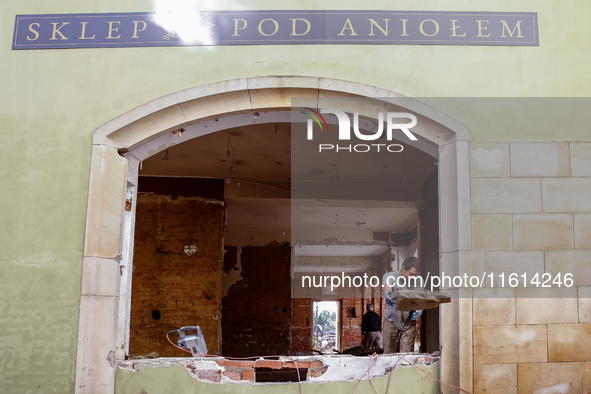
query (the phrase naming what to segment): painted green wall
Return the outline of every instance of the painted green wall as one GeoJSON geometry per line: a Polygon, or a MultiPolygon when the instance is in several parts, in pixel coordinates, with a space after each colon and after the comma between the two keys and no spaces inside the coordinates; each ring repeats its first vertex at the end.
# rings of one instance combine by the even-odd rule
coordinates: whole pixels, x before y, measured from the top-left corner
{"type": "MultiPolygon", "coordinates": [[[[224,385],[220,384],[200,382],[190,377],[184,366],[175,366],[167,368],[153,368],[149,367],[141,369],[137,372],[118,369],[116,377],[116,393],[138,394],[219,393],[248,394],[255,393],[259,394],[274,393],[280,391],[284,394],[300,394],[300,389],[298,383],[276,385],[228,384],[224,385]]],[[[392,394],[434,394],[439,393],[439,383],[414,367],[399,367],[392,373],[388,385],[388,376],[372,379],[371,383],[379,393],[392,394]]],[[[375,392],[367,380],[359,381],[346,381],[326,383],[302,383],[302,391],[307,394],[342,393],[352,393],[367,394],[375,392]]],[[[437,363],[427,367],[426,371],[434,377],[439,378],[437,363]]]]}
{"type": "MultiPolygon", "coordinates": [[[[558,1],[554,0],[502,0],[484,3],[462,0],[371,0],[361,3],[356,0],[279,2],[270,0],[234,1],[202,1],[205,9],[358,9],[363,5],[366,9],[512,11],[537,11],[539,16],[540,47],[382,46],[252,46],[46,50],[12,51],[11,46],[15,14],[154,11],[159,0],[48,1],[4,0],[0,6],[0,105],[1,117],[0,148],[1,200],[0,232],[0,392],[73,392],[83,242],[92,131],[99,125],[143,103],[172,92],[215,81],[241,77],[271,75],[306,75],[344,79],[385,88],[413,97],[441,97],[488,96],[579,97],[590,96],[591,38],[584,28],[591,17],[591,6],[587,0],[558,1]]],[[[510,131],[488,127],[472,129],[471,139],[475,141],[552,140],[557,138],[553,130],[528,127],[510,131]]],[[[468,123],[475,122],[467,106],[453,106],[447,110],[468,123]]],[[[589,139],[587,131],[569,127],[561,136],[565,140],[589,139]]]]}

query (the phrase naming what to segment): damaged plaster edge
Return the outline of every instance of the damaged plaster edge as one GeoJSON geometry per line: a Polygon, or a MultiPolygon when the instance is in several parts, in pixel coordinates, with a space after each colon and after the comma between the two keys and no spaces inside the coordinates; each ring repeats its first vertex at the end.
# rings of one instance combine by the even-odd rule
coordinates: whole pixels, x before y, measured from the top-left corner
{"type": "MultiPolygon", "coordinates": [[[[303,382],[311,383],[326,383],[344,381],[366,380],[389,375],[399,368],[414,368],[418,366],[428,367],[439,364],[440,356],[437,352],[433,354],[422,353],[418,354],[388,354],[376,355],[374,364],[374,357],[363,357],[344,355],[324,356],[320,357],[314,356],[280,356],[277,360],[283,363],[305,363],[311,366],[300,368],[322,371],[320,376],[315,377],[311,373],[303,382]],[[311,367],[312,362],[319,362],[323,365],[317,367],[311,367]]],[[[229,384],[239,384],[248,383],[252,385],[259,385],[278,384],[274,382],[258,382],[250,380],[234,380],[224,374],[241,368],[223,366],[229,360],[222,357],[215,356],[207,359],[199,358],[168,358],[146,359],[118,360],[116,364],[118,369],[136,373],[145,367],[158,368],[168,368],[176,366],[183,366],[191,378],[201,382],[229,384]],[[209,374],[217,374],[219,380],[212,381],[209,374]]],[[[268,361],[262,357],[251,360],[254,362],[263,360],[268,361]]],[[[279,384],[285,384],[291,382],[280,382],[279,384]]],[[[247,369],[256,369],[255,366],[247,369]]]]}
{"type": "Polygon", "coordinates": [[[360,357],[352,356],[348,357],[338,356],[325,356],[320,359],[327,371],[318,377],[311,376],[308,381],[314,383],[325,383],[339,381],[366,380],[388,375],[398,368],[405,367],[415,368],[411,365],[418,365],[429,366],[439,362],[439,355],[421,354],[389,354],[377,355],[374,362],[374,357],[360,357]]]}
{"type": "Polygon", "coordinates": [[[208,204],[225,206],[225,202],[220,200],[214,199],[210,199],[202,197],[195,196],[189,197],[179,196],[173,199],[171,195],[162,195],[152,192],[138,192],[138,196],[156,196],[164,198],[167,202],[184,201],[195,201],[202,202],[208,204]]]}
{"type": "Polygon", "coordinates": [[[237,246],[237,256],[236,269],[231,269],[227,274],[224,270],[222,273],[222,292],[223,290],[222,298],[227,297],[231,287],[242,280],[243,280],[242,275],[243,270],[241,257],[242,253],[242,246],[237,246]]]}
{"type": "Polygon", "coordinates": [[[174,366],[181,365],[189,370],[191,369],[224,370],[215,360],[226,360],[222,357],[212,357],[210,362],[209,358],[207,360],[187,358],[166,358],[144,359],[139,359],[117,360],[116,364],[119,369],[137,373],[142,369],[146,367],[159,368],[169,368],[174,366]]]}
{"type": "Polygon", "coordinates": [[[222,357],[211,357],[210,359],[174,358],[143,359],[125,360],[121,360],[117,361],[117,368],[121,370],[137,373],[142,369],[147,367],[154,368],[168,368],[182,366],[191,378],[200,382],[209,383],[240,383],[240,381],[233,380],[223,374],[224,372],[233,370],[233,368],[228,368],[220,365],[217,361],[225,363],[227,361],[222,357]]]}
{"type": "MultiPolygon", "coordinates": [[[[151,157],[157,154],[173,147],[177,145],[177,143],[175,142],[170,142],[167,144],[161,144],[154,148],[149,150],[147,154],[147,158],[151,157]]],[[[139,159],[137,159],[141,161],[143,160],[139,159]]]]}
{"type": "Polygon", "coordinates": [[[318,245],[337,246],[360,246],[358,245],[367,246],[392,246],[392,243],[390,242],[378,240],[356,241],[343,241],[334,237],[330,238],[326,238],[321,240],[299,240],[293,241],[292,246],[306,246],[310,245],[314,246],[318,245]]]}

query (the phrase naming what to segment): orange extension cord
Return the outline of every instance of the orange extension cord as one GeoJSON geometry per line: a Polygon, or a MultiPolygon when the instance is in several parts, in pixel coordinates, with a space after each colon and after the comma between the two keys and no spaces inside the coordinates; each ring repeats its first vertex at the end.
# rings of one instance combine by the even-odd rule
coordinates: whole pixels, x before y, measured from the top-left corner
{"type": "MultiPolygon", "coordinates": [[[[455,388],[467,393],[472,394],[476,393],[461,388],[444,382],[436,378],[432,375],[426,371],[418,367],[415,363],[411,363],[402,356],[398,355],[399,358],[394,365],[394,367],[389,375],[388,379],[388,383],[386,389],[386,394],[388,391],[391,376],[398,362],[402,359],[411,365],[427,375],[440,383],[450,387],[455,388]]],[[[362,380],[367,373],[368,380],[374,391],[377,394],[377,391],[369,378],[369,373],[372,367],[376,365],[377,359],[377,354],[373,353],[370,357],[368,370],[360,377],[353,390],[353,394],[354,393],[358,383],[362,380]]]]}
{"type": "MultiPolygon", "coordinates": [[[[270,356],[264,356],[266,357],[284,357],[289,359],[293,362],[296,367],[297,374],[300,393],[303,394],[302,382],[301,382],[299,369],[298,364],[296,360],[289,356],[275,355],[270,356]]],[[[224,357],[225,359],[232,360],[240,360],[257,359],[263,357],[263,356],[254,356],[250,357],[239,358],[233,357],[224,357]]],[[[179,349],[193,354],[193,353],[186,349],[184,349],[175,344],[170,340],[169,335],[171,331],[166,334],[167,340],[175,347],[179,349]]],[[[212,357],[218,357],[220,356],[204,354],[200,354],[194,353],[199,356],[212,357]]]]}

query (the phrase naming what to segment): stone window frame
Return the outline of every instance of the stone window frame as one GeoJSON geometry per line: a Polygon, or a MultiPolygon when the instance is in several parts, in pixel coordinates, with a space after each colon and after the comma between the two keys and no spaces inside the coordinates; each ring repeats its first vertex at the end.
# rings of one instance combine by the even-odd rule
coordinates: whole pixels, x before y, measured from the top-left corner
{"type": "MultiPolygon", "coordinates": [[[[141,105],[94,130],[89,188],[80,303],[75,386],[77,393],[114,392],[116,361],[124,358],[129,340],[129,312],[131,300],[131,269],[138,170],[143,156],[148,157],[166,148],[156,143],[180,128],[219,120],[219,126],[225,129],[239,125],[246,116],[251,120],[254,112],[284,111],[291,108],[291,97],[355,97],[364,99],[364,108],[356,108],[352,99],[346,112],[366,112],[368,98],[378,113],[389,104],[397,105],[417,115],[420,123],[412,131],[438,147],[440,223],[440,272],[470,272],[471,225],[470,216],[469,155],[469,132],[465,124],[421,102],[384,89],[349,81],[327,78],[291,76],[265,76],[222,81],[199,86],[167,95],[141,105]]],[[[460,297],[452,292],[454,302],[440,306],[440,319],[442,352],[440,374],[443,381],[470,389],[473,385],[472,320],[472,303],[470,297],[460,297]]]]}

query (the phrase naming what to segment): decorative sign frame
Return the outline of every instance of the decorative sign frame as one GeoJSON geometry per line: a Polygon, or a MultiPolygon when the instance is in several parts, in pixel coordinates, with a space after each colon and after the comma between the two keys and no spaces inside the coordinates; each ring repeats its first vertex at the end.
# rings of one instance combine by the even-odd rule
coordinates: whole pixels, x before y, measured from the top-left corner
{"type": "Polygon", "coordinates": [[[539,46],[537,12],[462,12],[422,11],[321,11],[208,11],[182,14],[164,13],[55,14],[47,15],[16,15],[12,49],[112,48],[119,47],[249,45],[331,44],[366,45],[434,45],[499,46],[539,46]]]}

